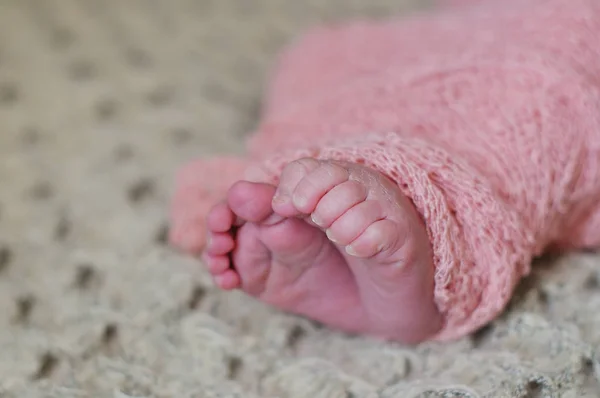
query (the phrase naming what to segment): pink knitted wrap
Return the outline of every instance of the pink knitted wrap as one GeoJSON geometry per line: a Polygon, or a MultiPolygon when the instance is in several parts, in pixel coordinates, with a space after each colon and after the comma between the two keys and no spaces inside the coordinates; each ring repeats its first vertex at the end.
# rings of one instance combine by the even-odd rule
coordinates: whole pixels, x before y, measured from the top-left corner
{"type": "Polygon", "coordinates": [[[304,156],[346,160],[368,165],[392,179],[413,202],[425,221],[435,254],[435,301],[445,317],[445,327],[435,338],[442,341],[462,337],[493,319],[503,310],[520,278],[528,273],[532,258],[550,247],[571,248],[596,247],[600,242],[600,0],[555,0],[455,1],[450,3],[465,3],[402,19],[374,22],[361,22],[315,30],[283,54],[269,90],[262,122],[248,144],[248,158],[201,160],[186,167],[179,173],[172,211],[171,243],[189,252],[199,252],[204,244],[204,216],[235,179],[275,182],[285,163],[304,156]]]}

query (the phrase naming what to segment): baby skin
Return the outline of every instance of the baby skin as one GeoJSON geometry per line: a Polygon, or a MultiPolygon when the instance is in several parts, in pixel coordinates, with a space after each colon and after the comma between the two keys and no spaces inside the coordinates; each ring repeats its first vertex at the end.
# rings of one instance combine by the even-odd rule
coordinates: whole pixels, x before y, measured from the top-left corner
{"type": "Polygon", "coordinates": [[[365,334],[406,343],[417,343],[427,339],[442,328],[442,317],[433,301],[434,271],[432,250],[425,226],[410,200],[401,193],[397,185],[378,172],[360,164],[304,158],[288,163],[280,176],[278,186],[240,180],[230,188],[224,201],[213,207],[207,218],[208,242],[203,255],[204,261],[218,286],[224,290],[240,289],[250,295],[282,310],[304,316],[348,332],[365,334]]]}

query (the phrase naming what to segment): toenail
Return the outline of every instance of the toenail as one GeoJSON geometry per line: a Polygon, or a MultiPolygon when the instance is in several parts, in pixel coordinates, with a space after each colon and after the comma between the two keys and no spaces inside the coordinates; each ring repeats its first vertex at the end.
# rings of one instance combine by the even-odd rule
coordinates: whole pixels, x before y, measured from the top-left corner
{"type": "Polygon", "coordinates": [[[323,221],[319,216],[314,213],[311,216],[311,221],[312,219],[313,223],[319,226],[321,226],[323,225],[323,221]]]}
{"type": "Polygon", "coordinates": [[[279,193],[276,193],[272,200],[272,203],[277,204],[281,204],[285,203],[286,199],[285,195],[283,195],[279,193]]]}
{"type": "Polygon", "coordinates": [[[295,195],[293,198],[294,205],[298,207],[305,207],[307,204],[307,198],[303,196],[299,195],[295,195]]]}
{"type": "Polygon", "coordinates": [[[352,245],[347,245],[345,249],[346,253],[352,256],[357,257],[359,256],[352,245]]]}
{"type": "Polygon", "coordinates": [[[335,238],[334,238],[332,233],[330,229],[327,229],[326,231],[326,235],[330,241],[332,241],[334,243],[338,243],[335,238]]]}

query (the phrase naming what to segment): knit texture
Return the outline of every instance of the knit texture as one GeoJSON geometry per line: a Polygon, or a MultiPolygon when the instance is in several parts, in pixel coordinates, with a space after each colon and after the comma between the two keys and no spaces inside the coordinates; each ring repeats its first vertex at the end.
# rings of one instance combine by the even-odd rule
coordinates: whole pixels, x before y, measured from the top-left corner
{"type": "Polygon", "coordinates": [[[375,22],[361,21],[345,25],[321,28],[309,33],[282,55],[267,96],[262,123],[249,142],[247,160],[221,159],[197,162],[183,169],[178,177],[172,212],[171,243],[193,253],[203,248],[203,219],[211,205],[223,196],[230,183],[239,178],[275,182],[285,163],[304,156],[352,161],[367,165],[389,176],[414,203],[426,223],[434,251],[436,274],[435,301],[445,317],[445,327],[435,338],[441,340],[453,339],[471,332],[495,318],[506,305],[519,279],[528,273],[531,259],[550,247],[567,248],[596,247],[600,242],[600,210],[599,205],[600,111],[600,3],[594,0],[518,0],[510,1],[469,1],[405,19],[375,22]]]}

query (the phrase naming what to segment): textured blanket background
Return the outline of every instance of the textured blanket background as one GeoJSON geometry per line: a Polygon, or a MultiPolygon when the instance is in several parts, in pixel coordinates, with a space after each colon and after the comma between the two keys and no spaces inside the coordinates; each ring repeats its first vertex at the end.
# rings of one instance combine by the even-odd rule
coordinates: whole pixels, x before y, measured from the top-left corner
{"type": "Polygon", "coordinates": [[[600,256],[580,253],[556,259],[541,260],[533,275],[524,282],[504,317],[473,336],[449,345],[430,344],[409,348],[338,334],[310,322],[274,311],[239,294],[225,294],[216,290],[196,262],[165,248],[167,204],[174,170],[186,160],[206,154],[241,150],[241,138],[256,122],[262,88],[273,57],[284,44],[313,24],[356,16],[383,16],[426,5],[421,1],[387,0],[0,0],[0,397],[304,397],[308,398],[417,397],[600,397],[600,363],[594,349],[600,347],[600,256]]]}

